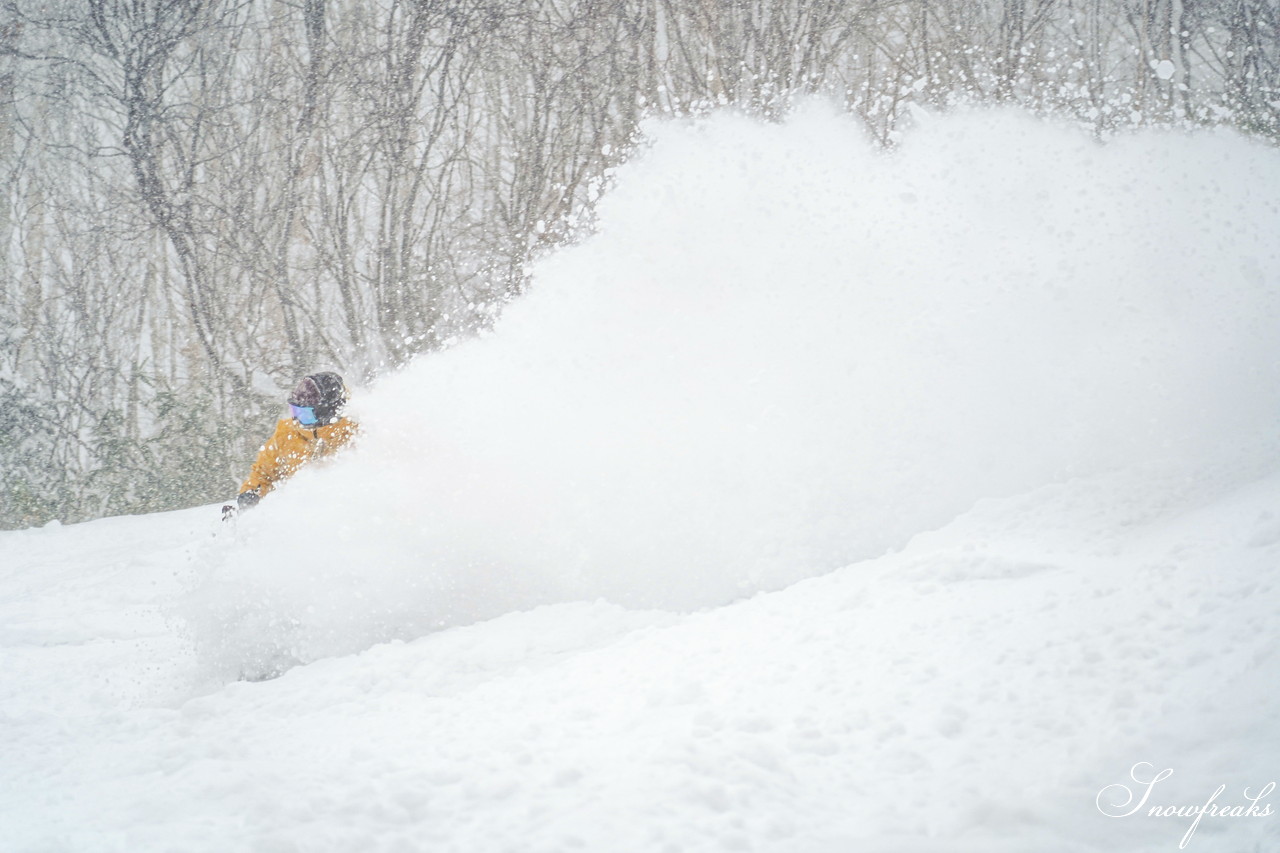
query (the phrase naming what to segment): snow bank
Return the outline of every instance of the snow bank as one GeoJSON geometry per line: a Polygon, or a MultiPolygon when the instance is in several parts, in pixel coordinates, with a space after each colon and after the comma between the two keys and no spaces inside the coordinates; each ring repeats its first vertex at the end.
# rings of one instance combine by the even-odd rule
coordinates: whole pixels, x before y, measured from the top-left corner
{"type": "Polygon", "coordinates": [[[1244,469],[1275,456],[1280,394],[1280,154],[1226,133],[1143,133],[1099,145],[1080,132],[1016,114],[988,111],[920,120],[893,154],[878,153],[853,120],[813,104],[780,126],[731,115],[647,126],[647,143],[600,201],[598,234],[539,263],[530,293],[510,307],[493,335],[420,360],[371,389],[357,404],[366,431],[361,446],[330,467],[304,471],[205,556],[206,582],[187,603],[193,633],[206,658],[221,670],[269,669],[555,601],[602,597],[628,607],[691,609],[726,602],[882,553],[957,515],[978,499],[1117,467],[1150,468],[1174,479],[1244,469]]]}

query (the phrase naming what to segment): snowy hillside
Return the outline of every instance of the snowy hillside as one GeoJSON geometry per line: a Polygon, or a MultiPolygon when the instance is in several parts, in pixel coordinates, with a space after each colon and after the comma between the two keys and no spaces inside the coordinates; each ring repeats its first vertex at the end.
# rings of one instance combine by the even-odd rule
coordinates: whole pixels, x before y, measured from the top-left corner
{"type": "Polygon", "coordinates": [[[488,337],[423,360],[360,395],[363,444],[328,467],[307,470],[234,525],[218,523],[216,507],[0,534],[0,847],[20,851],[988,851],[1280,850],[1280,692],[1280,577],[1280,155],[1229,135],[1144,134],[1099,145],[1072,130],[1005,113],[921,117],[893,155],[875,152],[850,121],[815,105],[781,126],[730,116],[650,128],[651,146],[614,177],[592,239],[543,261],[531,289],[488,337]],[[1169,768],[1138,809],[1144,781],[1169,768]],[[1228,814],[1190,815],[1209,801],[1228,814]]]}
{"type": "MultiPolygon", "coordinates": [[[[0,829],[9,850],[639,850],[934,851],[1175,850],[1192,818],[1104,817],[1094,799],[1142,760],[1176,772],[1153,791],[1152,805],[1200,805],[1224,782],[1222,802],[1237,805],[1277,776],[1280,659],[1273,639],[1280,601],[1280,478],[1274,477],[1205,502],[1172,492],[1165,501],[1140,502],[1123,481],[1079,482],[985,503],[898,553],[695,615],[626,610],[603,602],[552,605],[312,664],[269,682],[193,686],[194,658],[159,614],[180,588],[194,543],[208,534],[211,509],[3,536],[3,761],[0,829]]],[[[1280,845],[1280,817],[1203,819],[1189,850],[1267,851],[1280,845]]]]}

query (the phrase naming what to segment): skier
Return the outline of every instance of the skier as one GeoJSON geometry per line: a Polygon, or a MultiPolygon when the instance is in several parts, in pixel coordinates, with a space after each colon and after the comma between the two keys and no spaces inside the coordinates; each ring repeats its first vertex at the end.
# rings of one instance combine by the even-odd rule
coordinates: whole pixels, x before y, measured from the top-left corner
{"type": "Polygon", "coordinates": [[[341,376],[332,372],[320,372],[303,377],[287,399],[291,417],[279,419],[273,434],[261,448],[247,478],[242,485],[235,506],[223,506],[224,520],[236,511],[254,507],[260,499],[310,461],[330,454],[347,444],[357,431],[358,423],[342,415],[349,394],[341,376]]]}

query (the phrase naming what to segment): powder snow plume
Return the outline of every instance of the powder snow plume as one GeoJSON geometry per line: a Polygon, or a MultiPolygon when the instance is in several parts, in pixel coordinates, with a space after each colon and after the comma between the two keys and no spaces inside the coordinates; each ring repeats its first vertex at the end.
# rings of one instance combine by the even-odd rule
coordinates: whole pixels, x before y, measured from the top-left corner
{"type": "Polygon", "coordinates": [[[365,432],[361,445],[331,465],[306,470],[240,521],[236,539],[208,551],[204,579],[184,608],[197,645],[217,669],[230,670],[304,662],[548,602],[601,597],[632,608],[690,609],[721,604],[883,553],[967,510],[977,500],[1116,468],[1150,472],[1153,484],[1256,473],[1280,451],[1280,153],[1227,132],[1141,132],[1099,144],[1075,128],[1005,111],[920,116],[894,152],[880,152],[851,118],[811,103],[779,125],[726,113],[695,121],[656,122],[599,203],[595,235],[538,263],[529,292],[510,306],[493,334],[420,359],[366,391],[355,404],[365,432]]]}

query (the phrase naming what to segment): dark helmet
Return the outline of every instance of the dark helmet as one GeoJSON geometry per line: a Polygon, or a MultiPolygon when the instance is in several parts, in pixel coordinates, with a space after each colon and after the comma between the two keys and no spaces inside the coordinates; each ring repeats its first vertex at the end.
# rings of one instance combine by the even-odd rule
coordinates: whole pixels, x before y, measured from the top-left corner
{"type": "Polygon", "coordinates": [[[313,408],[319,423],[330,423],[338,418],[348,399],[348,391],[341,376],[332,372],[323,372],[305,376],[292,391],[287,401],[289,405],[313,408]]]}

